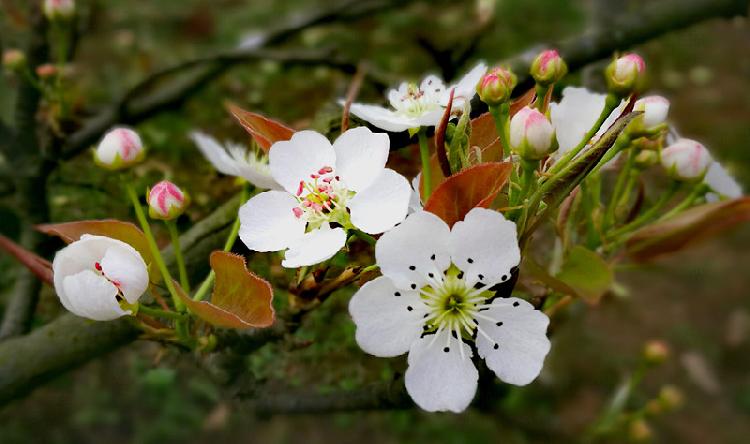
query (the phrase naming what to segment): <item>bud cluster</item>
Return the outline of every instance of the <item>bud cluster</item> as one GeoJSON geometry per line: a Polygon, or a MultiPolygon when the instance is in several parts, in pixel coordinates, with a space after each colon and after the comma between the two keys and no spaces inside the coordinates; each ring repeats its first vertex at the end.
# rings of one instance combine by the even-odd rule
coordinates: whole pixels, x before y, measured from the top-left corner
{"type": "Polygon", "coordinates": [[[484,75],[477,86],[476,90],[481,100],[491,106],[496,106],[506,102],[509,100],[512,92],[517,83],[517,77],[508,69],[501,67],[495,67],[484,75]]]}

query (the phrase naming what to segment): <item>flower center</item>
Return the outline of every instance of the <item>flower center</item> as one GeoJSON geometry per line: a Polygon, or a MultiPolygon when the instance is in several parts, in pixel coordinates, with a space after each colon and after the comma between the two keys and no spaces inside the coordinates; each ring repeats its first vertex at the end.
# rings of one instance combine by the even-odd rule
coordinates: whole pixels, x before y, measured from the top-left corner
{"type": "Polygon", "coordinates": [[[292,210],[296,218],[304,218],[308,223],[308,228],[313,229],[326,222],[336,222],[347,227],[349,217],[346,208],[346,201],[354,194],[345,188],[341,182],[339,176],[335,175],[333,168],[329,166],[324,166],[315,174],[311,174],[309,180],[300,181],[296,195],[299,205],[292,210]]]}
{"type": "Polygon", "coordinates": [[[463,273],[452,265],[441,279],[430,276],[428,285],[420,289],[420,294],[427,308],[427,314],[424,319],[423,329],[425,333],[430,333],[445,329],[453,332],[455,337],[462,336],[474,338],[478,329],[478,318],[483,316],[479,312],[487,307],[486,303],[490,294],[486,289],[469,286],[463,277],[463,273]]]}
{"type": "Polygon", "coordinates": [[[109,278],[103,271],[101,264],[97,261],[98,262],[94,262],[94,268],[96,271],[98,273],[117,288],[118,292],[116,296],[117,301],[121,303],[125,300],[122,291],[120,282],[116,280],[109,278]]]}
{"type": "Polygon", "coordinates": [[[395,108],[398,113],[408,117],[417,117],[434,110],[440,108],[440,96],[441,88],[432,88],[427,90],[423,90],[417,85],[411,82],[404,90],[400,90],[401,95],[390,103],[395,108]]]}

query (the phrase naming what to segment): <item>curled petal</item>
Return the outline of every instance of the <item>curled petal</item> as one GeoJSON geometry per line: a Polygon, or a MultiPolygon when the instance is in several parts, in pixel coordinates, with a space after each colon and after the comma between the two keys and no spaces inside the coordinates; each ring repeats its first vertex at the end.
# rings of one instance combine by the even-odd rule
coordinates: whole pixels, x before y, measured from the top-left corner
{"type": "Polygon", "coordinates": [[[147,290],[149,281],[146,264],[138,253],[133,248],[126,244],[126,247],[111,247],[107,249],[100,263],[103,274],[112,282],[116,284],[127,301],[132,304],[136,303],[142,294],[147,290]]]}
{"type": "MultiPolygon", "coordinates": [[[[421,126],[417,119],[411,117],[403,116],[381,106],[353,103],[350,107],[350,113],[361,119],[366,121],[379,128],[387,131],[400,132],[413,128],[417,128],[421,126]]],[[[439,121],[439,114],[436,121],[439,121]]]]}
{"type": "Polygon", "coordinates": [[[118,290],[114,285],[101,275],[89,270],[85,270],[76,274],[63,277],[61,287],[57,288],[58,294],[62,293],[61,298],[66,309],[79,316],[98,321],[109,321],[131,313],[121,308],[117,300],[118,290]]]}

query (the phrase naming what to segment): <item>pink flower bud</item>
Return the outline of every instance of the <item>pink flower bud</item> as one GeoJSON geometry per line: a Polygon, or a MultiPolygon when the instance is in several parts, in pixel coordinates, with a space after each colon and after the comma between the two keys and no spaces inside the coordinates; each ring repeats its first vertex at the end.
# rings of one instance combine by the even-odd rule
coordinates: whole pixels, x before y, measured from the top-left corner
{"type": "Polygon", "coordinates": [[[25,66],[26,62],[26,58],[25,54],[21,51],[17,49],[7,49],[3,54],[3,64],[5,68],[10,70],[15,71],[19,70],[25,66]]]}
{"type": "Polygon", "coordinates": [[[667,117],[670,105],[669,101],[666,98],[656,95],[644,97],[638,100],[635,105],[634,110],[644,112],[643,119],[643,124],[645,128],[652,128],[665,122],[667,117]]]}
{"type": "Polygon", "coordinates": [[[565,62],[556,50],[546,50],[539,54],[532,63],[530,70],[532,76],[538,85],[547,86],[558,81],[567,74],[568,69],[565,62]]]}
{"type": "Polygon", "coordinates": [[[664,341],[658,340],[651,340],[644,344],[643,355],[647,362],[651,364],[661,364],[668,358],[670,354],[670,350],[668,345],[664,341]]]}
{"type": "Polygon", "coordinates": [[[513,116],[510,123],[510,144],[513,151],[523,158],[529,160],[538,160],[543,158],[558,148],[555,142],[554,129],[549,121],[542,113],[535,109],[527,106],[522,109],[513,116]]]}
{"type": "Polygon", "coordinates": [[[52,64],[48,63],[37,66],[35,71],[37,75],[40,79],[50,79],[58,75],[58,68],[52,64]]]}
{"type": "Polygon", "coordinates": [[[73,17],[75,13],[75,0],[44,0],[43,11],[48,20],[52,21],[59,20],[67,20],[73,17]]]}
{"type": "Polygon", "coordinates": [[[639,55],[631,53],[614,60],[605,70],[605,75],[608,87],[611,92],[619,96],[623,97],[627,96],[641,88],[644,82],[645,68],[645,63],[639,55]]]}
{"type": "Polygon", "coordinates": [[[115,170],[125,168],[133,165],[141,161],[145,155],[145,151],[140,136],[133,130],[126,128],[116,128],[109,131],[103,138],[97,147],[94,152],[94,159],[97,164],[108,169],[115,170]]]}
{"type": "Polygon", "coordinates": [[[661,162],[668,175],[676,180],[689,181],[701,180],[712,162],[712,159],[707,149],[700,143],[690,139],[682,138],[661,151],[661,162]]]}
{"type": "Polygon", "coordinates": [[[149,216],[154,219],[169,220],[175,219],[184,212],[189,203],[189,197],[173,183],[167,180],[163,180],[155,185],[149,190],[147,198],[149,209],[149,216]]]}
{"type": "Polygon", "coordinates": [[[514,87],[516,86],[517,80],[516,76],[509,70],[501,67],[497,67],[492,69],[483,76],[476,88],[478,94],[481,100],[491,106],[496,106],[508,101],[514,87]]]}

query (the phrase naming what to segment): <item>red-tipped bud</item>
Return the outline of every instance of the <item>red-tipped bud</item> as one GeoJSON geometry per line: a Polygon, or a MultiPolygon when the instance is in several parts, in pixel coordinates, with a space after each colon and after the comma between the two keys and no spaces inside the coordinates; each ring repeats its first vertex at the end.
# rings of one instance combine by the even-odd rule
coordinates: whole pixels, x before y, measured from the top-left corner
{"type": "Polygon", "coordinates": [[[182,214],[189,204],[189,196],[173,183],[167,180],[163,180],[152,187],[149,191],[147,197],[149,208],[149,216],[154,219],[167,220],[173,220],[182,214]]]}
{"type": "Polygon", "coordinates": [[[549,121],[542,113],[535,109],[527,106],[522,109],[513,116],[510,123],[510,141],[511,149],[522,158],[528,160],[538,160],[543,158],[557,149],[554,129],[549,121]]]}
{"type": "Polygon", "coordinates": [[[536,83],[542,86],[548,86],[560,80],[567,74],[568,70],[567,65],[556,50],[546,50],[539,54],[532,63],[530,72],[536,83]]]}
{"type": "Polygon", "coordinates": [[[650,340],[644,345],[643,354],[644,358],[648,363],[653,364],[660,364],[664,362],[670,355],[670,351],[668,345],[664,341],[658,340],[650,340]]]}
{"type": "Polygon", "coordinates": [[[48,20],[52,21],[61,20],[69,20],[75,15],[75,0],[44,0],[43,11],[48,20]]]}
{"type": "Polygon", "coordinates": [[[57,67],[52,64],[48,63],[37,66],[35,71],[37,76],[41,79],[46,79],[44,80],[50,79],[56,77],[59,71],[57,67]]]}
{"type": "Polygon", "coordinates": [[[707,149],[700,143],[691,139],[681,138],[668,147],[662,150],[661,155],[661,162],[668,175],[676,180],[685,181],[701,181],[713,161],[707,149]]]}
{"type": "Polygon", "coordinates": [[[646,421],[642,419],[635,419],[630,423],[628,431],[630,439],[634,442],[645,442],[650,441],[653,437],[653,433],[652,429],[646,421]]]}
{"type": "Polygon", "coordinates": [[[507,102],[510,98],[513,88],[516,86],[517,80],[516,76],[508,69],[501,67],[495,67],[484,75],[477,86],[476,90],[481,100],[491,106],[495,106],[507,102]]]}
{"type": "Polygon", "coordinates": [[[3,54],[3,66],[7,69],[13,71],[18,71],[22,69],[26,64],[27,60],[25,54],[21,51],[17,49],[7,49],[3,54]]]}
{"type": "Polygon", "coordinates": [[[607,84],[610,91],[611,92],[621,97],[625,97],[639,90],[643,85],[645,78],[645,62],[638,54],[630,53],[612,61],[606,69],[605,74],[607,84]]]}
{"type": "Polygon", "coordinates": [[[98,165],[111,170],[116,170],[129,167],[141,161],[145,156],[145,150],[140,137],[135,131],[127,128],[115,128],[107,133],[94,151],[94,160],[98,165]]]}
{"type": "Polygon", "coordinates": [[[671,385],[664,385],[659,392],[658,400],[662,407],[667,411],[672,411],[681,408],[684,404],[684,394],[678,387],[671,385]]]}

